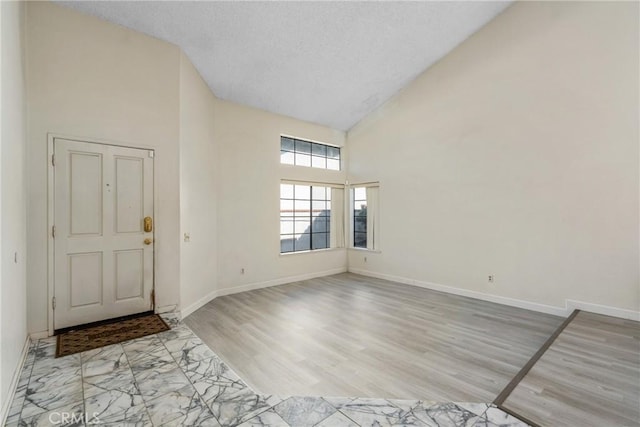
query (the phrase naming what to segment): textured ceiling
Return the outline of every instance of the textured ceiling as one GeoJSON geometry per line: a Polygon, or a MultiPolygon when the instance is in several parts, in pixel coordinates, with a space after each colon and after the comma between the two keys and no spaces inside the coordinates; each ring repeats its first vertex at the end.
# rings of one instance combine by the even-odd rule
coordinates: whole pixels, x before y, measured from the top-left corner
{"type": "Polygon", "coordinates": [[[323,1],[211,2],[60,1],[58,3],[179,45],[196,67],[215,94],[220,98],[343,130],[347,130],[409,83],[418,75],[505,9],[511,2],[396,2],[327,2],[323,1]]]}

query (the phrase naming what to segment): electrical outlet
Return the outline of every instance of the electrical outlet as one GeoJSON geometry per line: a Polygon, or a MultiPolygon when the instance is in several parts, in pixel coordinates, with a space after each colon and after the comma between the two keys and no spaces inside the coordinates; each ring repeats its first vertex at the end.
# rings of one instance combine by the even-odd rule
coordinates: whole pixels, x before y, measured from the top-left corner
{"type": "Polygon", "coordinates": [[[190,242],[190,233],[184,233],[184,242],[190,242]]]}
{"type": "Polygon", "coordinates": [[[493,275],[489,275],[488,278],[488,283],[493,284],[495,281],[495,276],[493,275]]]}

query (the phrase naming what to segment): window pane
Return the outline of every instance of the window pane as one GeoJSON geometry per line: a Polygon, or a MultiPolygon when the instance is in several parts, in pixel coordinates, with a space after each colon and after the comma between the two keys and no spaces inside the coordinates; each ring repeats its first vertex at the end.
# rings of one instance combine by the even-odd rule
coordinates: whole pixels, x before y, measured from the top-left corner
{"type": "Polygon", "coordinates": [[[294,154],[293,152],[281,151],[281,155],[280,162],[282,164],[289,164],[293,165],[294,163],[294,154]]]}
{"type": "Polygon", "coordinates": [[[300,185],[295,185],[295,198],[297,199],[310,200],[311,198],[311,188],[310,186],[300,185]]]}
{"type": "Polygon", "coordinates": [[[311,202],[307,200],[298,200],[296,199],[294,203],[295,209],[295,216],[300,217],[300,216],[304,216],[308,217],[310,216],[310,212],[311,202]]]}
{"type": "Polygon", "coordinates": [[[311,221],[307,219],[308,220],[304,220],[296,219],[295,223],[294,230],[296,234],[308,233],[312,230],[310,228],[311,224],[311,221]]]}
{"type": "Polygon", "coordinates": [[[326,169],[327,160],[324,157],[312,156],[312,167],[326,169]]]}
{"type": "Polygon", "coordinates": [[[327,146],[327,155],[329,158],[339,160],[340,158],[340,149],[336,147],[327,146]]]}
{"type": "Polygon", "coordinates": [[[326,192],[327,188],[325,187],[317,186],[313,186],[312,189],[312,198],[315,200],[326,200],[326,192]]]}
{"type": "Polygon", "coordinates": [[[280,187],[280,197],[284,199],[293,199],[293,192],[294,186],[289,184],[281,184],[280,187]]]}
{"type": "Polygon", "coordinates": [[[313,215],[327,215],[322,212],[326,211],[326,202],[324,201],[315,201],[315,199],[312,203],[313,215]]]}
{"type": "Polygon", "coordinates": [[[356,232],[355,234],[354,232],[354,247],[358,247],[365,248],[367,247],[367,234],[365,233],[356,232]]]}
{"type": "Polygon", "coordinates": [[[310,246],[311,242],[310,234],[306,233],[298,236],[294,243],[294,250],[297,251],[306,250],[310,250],[310,246]]]}
{"type": "Polygon", "coordinates": [[[366,214],[367,213],[363,214],[363,211],[355,211],[354,216],[354,231],[357,232],[366,232],[367,230],[367,219],[366,214]]]}
{"type": "Polygon", "coordinates": [[[281,215],[293,215],[294,205],[294,204],[293,200],[281,199],[280,202],[280,207],[281,215]]]}
{"type": "Polygon", "coordinates": [[[295,153],[295,164],[299,166],[305,166],[310,167],[311,165],[311,156],[306,154],[295,153]]]}
{"type": "Polygon", "coordinates": [[[287,220],[281,219],[280,224],[281,224],[280,233],[281,235],[286,234],[293,234],[294,232],[294,222],[291,218],[291,220],[287,220]]]}
{"type": "Polygon", "coordinates": [[[312,154],[317,155],[322,157],[326,157],[327,150],[327,146],[321,144],[313,143],[312,146],[312,154]]]}
{"type": "Polygon", "coordinates": [[[354,188],[354,200],[366,200],[366,188],[362,187],[358,188],[354,188]]]}
{"type": "Polygon", "coordinates": [[[295,151],[300,153],[304,153],[311,154],[311,143],[306,141],[296,140],[295,143],[295,151]]]}
{"type": "Polygon", "coordinates": [[[312,242],[312,249],[321,249],[328,248],[328,234],[326,233],[314,233],[312,237],[313,241],[312,242]]]}
{"type": "Polygon", "coordinates": [[[281,150],[290,151],[294,151],[294,140],[290,138],[285,137],[281,137],[281,150]]]}
{"type": "Polygon", "coordinates": [[[295,238],[292,236],[281,236],[281,253],[292,252],[293,252],[294,248],[294,244],[295,238]]]}
{"type": "Polygon", "coordinates": [[[316,232],[329,232],[327,217],[318,217],[316,218],[315,218],[312,224],[312,231],[315,235],[316,232]]]}
{"type": "Polygon", "coordinates": [[[327,159],[327,169],[332,170],[340,170],[340,162],[339,160],[331,159],[327,159]]]}

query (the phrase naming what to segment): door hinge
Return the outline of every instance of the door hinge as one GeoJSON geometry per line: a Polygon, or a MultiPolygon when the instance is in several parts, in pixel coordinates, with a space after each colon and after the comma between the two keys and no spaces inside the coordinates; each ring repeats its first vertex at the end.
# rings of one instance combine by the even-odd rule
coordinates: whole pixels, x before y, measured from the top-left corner
{"type": "Polygon", "coordinates": [[[54,296],[52,299],[52,309],[55,310],[56,308],[56,299],[54,296]]]}
{"type": "Polygon", "coordinates": [[[56,232],[56,227],[54,226],[52,226],[52,237],[55,238],[56,232]]]}
{"type": "Polygon", "coordinates": [[[52,166],[55,166],[55,154],[53,154],[51,160],[52,166]]]}

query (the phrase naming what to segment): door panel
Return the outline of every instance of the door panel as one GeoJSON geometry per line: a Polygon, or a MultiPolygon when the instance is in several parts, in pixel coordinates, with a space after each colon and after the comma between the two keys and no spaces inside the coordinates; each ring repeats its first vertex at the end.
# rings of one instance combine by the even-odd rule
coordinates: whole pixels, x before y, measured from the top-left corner
{"type": "Polygon", "coordinates": [[[115,180],[116,214],[116,224],[115,229],[117,233],[141,232],[144,215],[143,163],[141,159],[137,158],[131,158],[115,157],[116,176],[115,180]]]}
{"type": "Polygon", "coordinates": [[[58,329],[149,310],[152,306],[151,299],[153,280],[154,232],[144,232],[143,221],[145,216],[153,217],[153,158],[144,150],[67,140],[56,138],[54,144],[56,163],[54,171],[54,218],[56,229],[54,241],[54,294],[56,301],[54,316],[54,328],[58,329]],[[144,244],[145,239],[149,239],[151,244],[144,244]]]}
{"type": "Polygon", "coordinates": [[[139,249],[137,250],[117,251],[115,257],[116,281],[117,285],[116,290],[116,300],[118,301],[133,298],[143,298],[143,289],[144,285],[143,274],[144,269],[143,262],[143,250],[139,249]]]}
{"type": "Polygon", "coordinates": [[[72,308],[90,305],[101,304],[102,300],[103,277],[102,270],[102,252],[93,252],[95,253],[68,254],[69,275],[69,287],[71,295],[70,307],[72,308]]]}
{"type": "Polygon", "coordinates": [[[102,235],[103,210],[102,201],[102,155],[85,152],[69,152],[70,180],[69,178],[70,194],[69,200],[70,222],[70,235],[74,236],[91,234],[96,235],[102,235]]]}

